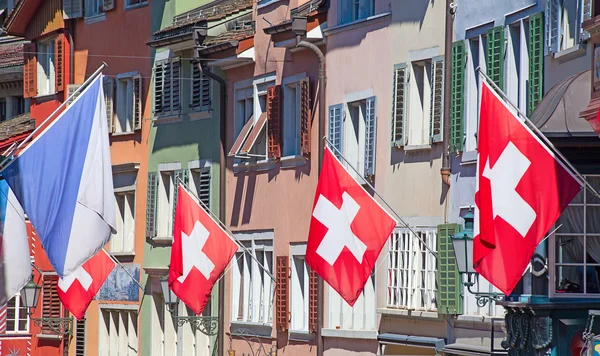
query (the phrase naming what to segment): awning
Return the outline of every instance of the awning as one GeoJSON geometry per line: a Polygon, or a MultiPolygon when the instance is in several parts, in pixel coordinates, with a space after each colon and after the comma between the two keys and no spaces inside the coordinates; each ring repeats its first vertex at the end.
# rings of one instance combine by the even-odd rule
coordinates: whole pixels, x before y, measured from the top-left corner
{"type": "Polygon", "coordinates": [[[378,335],[378,341],[380,344],[401,345],[411,346],[430,347],[435,348],[436,351],[442,351],[445,345],[444,339],[432,337],[413,336],[400,334],[390,333],[384,333],[378,335]]]}

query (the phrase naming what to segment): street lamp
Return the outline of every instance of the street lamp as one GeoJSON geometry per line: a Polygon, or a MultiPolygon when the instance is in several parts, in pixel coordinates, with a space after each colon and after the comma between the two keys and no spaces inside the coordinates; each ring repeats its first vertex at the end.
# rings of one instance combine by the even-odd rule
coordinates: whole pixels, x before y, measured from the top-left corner
{"type": "Polygon", "coordinates": [[[457,267],[460,274],[463,275],[467,274],[467,281],[463,281],[463,285],[467,287],[468,292],[475,296],[478,307],[483,307],[491,300],[496,301],[500,301],[504,298],[504,294],[500,293],[486,292],[475,292],[470,289],[474,286],[473,277],[474,276],[478,275],[473,266],[473,251],[474,215],[470,209],[469,212],[463,217],[465,221],[464,225],[464,229],[451,237],[453,245],[457,267]]]}
{"type": "MultiPolygon", "coordinates": [[[[72,317],[64,318],[49,318],[44,317],[40,318],[31,318],[35,326],[45,325],[57,334],[66,335],[72,335],[72,329],[73,319],[72,317]]],[[[39,300],[42,287],[34,281],[34,277],[33,274],[28,282],[21,290],[20,294],[22,302],[26,308],[29,316],[32,315],[31,309],[35,310],[39,300]]]]}
{"type": "Polygon", "coordinates": [[[206,335],[211,336],[216,335],[218,323],[218,317],[190,316],[178,316],[176,313],[179,303],[179,299],[175,293],[170,289],[168,276],[164,276],[159,279],[165,305],[175,321],[176,321],[178,326],[182,326],[187,322],[194,326],[195,329],[199,330],[206,335]]]}

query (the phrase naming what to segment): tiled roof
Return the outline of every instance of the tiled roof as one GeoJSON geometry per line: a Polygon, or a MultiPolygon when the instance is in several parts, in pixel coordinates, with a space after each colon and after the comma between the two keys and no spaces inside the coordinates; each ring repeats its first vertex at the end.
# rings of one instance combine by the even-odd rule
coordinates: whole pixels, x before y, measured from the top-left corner
{"type": "Polygon", "coordinates": [[[35,122],[31,118],[29,113],[26,113],[0,123],[0,142],[16,135],[22,134],[35,129],[35,122]]]}
{"type": "Polygon", "coordinates": [[[154,33],[154,35],[159,35],[163,33],[172,31],[179,28],[195,24],[202,21],[212,21],[221,19],[241,11],[252,8],[253,2],[252,0],[216,0],[207,4],[174,17],[173,24],[162,29],[154,33]]]}
{"type": "Polygon", "coordinates": [[[23,51],[23,43],[11,43],[9,44],[0,44],[0,68],[4,68],[9,67],[23,65],[24,60],[23,51]]]}
{"type": "Polygon", "coordinates": [[[216,36],[209,39],[205,40],[203,44],[207,47],[224,43],[234,41],[239,41],[253,36],[255,32],[254,28],[248,28],[246,29],[232,30],[224,32],[216,36]]]}
{"type": "Polygon", "coordinates": [[[18,11],[25,1],[26,0],[18,0],[13,7],[12,11],[10,12],[4,22],[2,27],[5,28],[11,23],[16,15],[17,11],[18,11]]]}

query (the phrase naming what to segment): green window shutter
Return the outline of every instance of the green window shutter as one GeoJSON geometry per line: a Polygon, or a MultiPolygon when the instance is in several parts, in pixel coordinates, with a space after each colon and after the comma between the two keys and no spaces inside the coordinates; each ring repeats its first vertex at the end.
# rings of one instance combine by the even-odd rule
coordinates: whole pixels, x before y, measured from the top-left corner
{"type": "Polygon", "coordinates": [[[487,52],[486,56],[487,74],[498,87],[502,90],[504,90],[504,70],[505,48],[504,26],[500,26],[489,29],[487,32],[487,52]]]}
{"type": "Polygon", "coordinates": [[[155,172],[149,172],[148,175],[147,200],[146,221],[146,237],[151,238],[156,237],[156,224],[157,202],[158,180],[158,174],[155,172]]]}
{"type": "Polygon", "coordinates": [[[394,65],[393,96],[392,135],[391,140],[392,146],[404,146],[406,141],[405,139],[404,130],[406,111],[407,86],[408,74],[407,67],[405,63],[394,65]]]}
{"type": "Polygon", "coordinates": [[[541,101],[543,94],[543,78],[544,48],[543,49],[544,40],[543,23],[544,15],[540,12],[530,16],[529,21],[529,80],[527,114],[530,115],[534,110],[537,104],[541,101]]]}
{"type": "Polygon", "coordinates": [[[438,274],[438,314],[451,314],[453,315],[462,314],[463,310],[462,289],[462,284],[461,277],[458,271],[455,258],[451,237],[460,231],[461,226],[458,224],[443,224],[438,226],[438,256],[437,260],[438,274]]]}
{"type": "Polygon", "coordinates": [[[452,47],[452,65],[451,74],[452,78],[451,109],[450,147],[453,152],[463,150],[464,138],[464,126],[465,90],[465,76],[466,54],[466,46],[464,41],[456,41],[452,47]]]}

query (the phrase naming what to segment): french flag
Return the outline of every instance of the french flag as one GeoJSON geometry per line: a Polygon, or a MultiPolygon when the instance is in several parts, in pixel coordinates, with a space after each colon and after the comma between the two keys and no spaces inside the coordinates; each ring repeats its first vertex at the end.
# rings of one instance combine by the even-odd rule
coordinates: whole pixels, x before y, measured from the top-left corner
{"type": "Polygon", "coordinates": [[[93,256],[107,243],[115,230],[116,222],[112,172],[109,146],[106,107],[102,84],[102,75],[98,75],[66,109],[8,165],[3,174],[11,187],[38,234],[48,257],[58,275],[63,277],[72,273],[93,256]]]}

